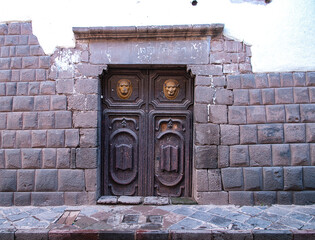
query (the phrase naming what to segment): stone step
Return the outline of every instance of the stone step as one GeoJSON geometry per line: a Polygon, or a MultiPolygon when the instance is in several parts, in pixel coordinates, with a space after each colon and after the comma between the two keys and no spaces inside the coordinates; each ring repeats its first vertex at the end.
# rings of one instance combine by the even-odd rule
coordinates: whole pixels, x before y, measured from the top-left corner
{"type": "Polygon", "coordinates": [[[159,205],[178,204],[184,204],[186,205],[197,204],[197,202],[190,198],[185,198],[165,197],[149,196],[145,197],[137,196],[103,196],[98,199],[97,203],[99,204],[112,205],[120,204],[125,205],[137,205],[141,204],[146,205],[159,205]]]}

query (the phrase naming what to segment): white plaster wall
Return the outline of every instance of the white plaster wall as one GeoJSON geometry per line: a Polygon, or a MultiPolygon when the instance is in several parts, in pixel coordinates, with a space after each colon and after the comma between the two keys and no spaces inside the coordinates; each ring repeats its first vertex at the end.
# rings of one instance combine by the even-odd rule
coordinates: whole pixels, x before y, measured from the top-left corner
{"type": "Polygon", "coordinates": [[[295,71],[315,71],[315,0],[273,0],[269,5],[250,3],[239,0],[198,0],[198,6],[192,6],[189,0],[64,0],[55,0],[51,1],[39,0],[11,0],[0,3],[1,8],[0,21],[32,20],[34,33],[38,38],[44,50],[48,54],[52,53],[56,46],[67,47],[74,47],[74,41],[72,27],[104,26],[159,25],[192,24],[225,23],[225,35],[245,42],[252,45],[252,63],[254,72],[295,71]]]}

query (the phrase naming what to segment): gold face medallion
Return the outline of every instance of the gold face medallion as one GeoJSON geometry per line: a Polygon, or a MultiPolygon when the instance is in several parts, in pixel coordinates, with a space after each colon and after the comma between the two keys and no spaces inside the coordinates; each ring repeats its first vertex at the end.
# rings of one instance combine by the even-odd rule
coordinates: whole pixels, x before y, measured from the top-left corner
{"type": "Polygon", "coordinates": [[[122,99],[127,99],[131,96],[132,92],[132,85],[130,80],[126,79],[120,79],[117,83],[116,92],[117,90],[117,95],[122,99]]]}
{"type": "Polygon", "coordinates": [[[163,85],[163,91],[166,98],[170,100],[174,100],[178,96],[179,90],[179,84],[177,80],[171,79],[169,79],[165,81],[163,85]]]}

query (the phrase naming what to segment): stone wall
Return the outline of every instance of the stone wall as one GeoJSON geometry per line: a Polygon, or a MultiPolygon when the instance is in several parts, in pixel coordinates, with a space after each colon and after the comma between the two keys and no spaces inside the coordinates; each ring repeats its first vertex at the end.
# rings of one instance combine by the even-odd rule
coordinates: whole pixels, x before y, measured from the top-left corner
{"type": "MultiPolygon", "coordinates": [[[[315,202],[315,94],[315,72],[274,73],[252,74],[250,60],[251,54],[249,46],[225,37],[217,32],[218,36],[211,38],[210,49],[206,43],[199,49],[210,50],[207,54],[202,54],[202,61],[187,62],[187,66],[195,76],[194,135],[193,197],[201,204],[269,204],[273,203],[288,204],[306,204],[315,202]]],[[[88,39],[78,39],[74,49],[57,49],[52,56],[46,56],[32,32],[31,22],[0,24],[0,206],[19,205],[60,205],[95,204],[101,192],[100,174],[101,166],[100,132],[101,127],[100,100],[100,81],[98,76],[107,68],[108,59],[95,58],[98,54],[88,39]]],[[[116,56],[116,63],[124,64],[123,60],[116,56]]],[[[173,57],[170,61],[186,59],[173,57]]],[[[176,62],[163,62],[162,64],[176,64],[176,62]]],[[[140,61],[149,59],[134,57],[140,61]]],[[[128,62],[128,64],[139,64],[139,62],[128,62]]]]}
{"type": "Polygon", "coordinates": [[[195,175],[195,195],[198,202],[204,204],[245,204],[249,205],[274,204],[307,204],[315,202],[315,166],[315,86],[315,72],[261,73],[254,75],[251,71],[250,59],[251,55],[249,47],[239,42],[220,36],[211,40],[210,66],[191,66],[192,70],[196,74],[195,103],[195,142],[194,157],[196,170],[195,175]]]}

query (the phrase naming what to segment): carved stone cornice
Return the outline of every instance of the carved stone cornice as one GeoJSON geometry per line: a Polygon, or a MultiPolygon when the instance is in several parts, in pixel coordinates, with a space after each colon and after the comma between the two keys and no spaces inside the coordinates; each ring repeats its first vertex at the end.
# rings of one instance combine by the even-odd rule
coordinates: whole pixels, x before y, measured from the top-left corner
{"type": "Polygon", "coordinates": [[[222,33],[225,24],[199,24],[197,25],[175,25],[153,26],[137,26],[115,27],[74,27],[73,30],[76,40],[89,39],[103,39],[134,38],[183,38],[200,37],[215,36],[222,33]]]}

